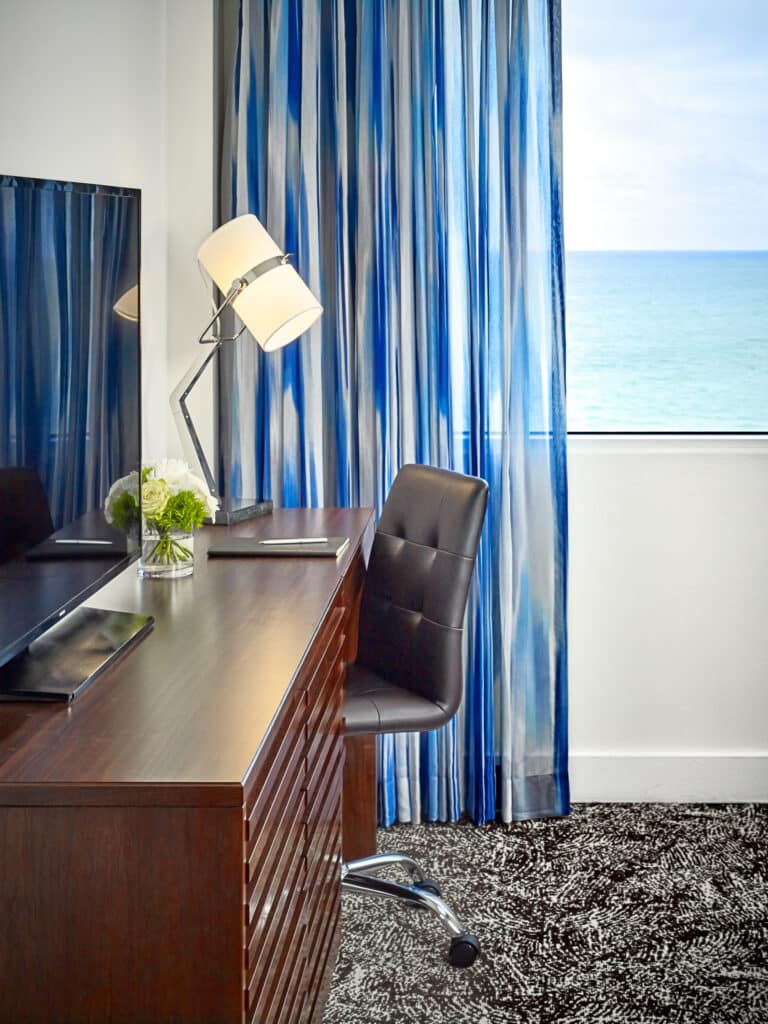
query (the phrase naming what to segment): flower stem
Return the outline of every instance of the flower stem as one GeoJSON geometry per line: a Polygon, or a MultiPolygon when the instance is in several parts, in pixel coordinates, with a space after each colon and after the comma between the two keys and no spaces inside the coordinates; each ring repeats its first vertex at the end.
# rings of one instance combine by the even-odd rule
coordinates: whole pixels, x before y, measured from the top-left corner
{"type": "Polygon", "coordinates": [[[183,544],[169,533],[161,533],[151,549],[143,559],[148,564],[162,564],[167,565],[190,561],[193,557],[193,551],[183,544]]]}

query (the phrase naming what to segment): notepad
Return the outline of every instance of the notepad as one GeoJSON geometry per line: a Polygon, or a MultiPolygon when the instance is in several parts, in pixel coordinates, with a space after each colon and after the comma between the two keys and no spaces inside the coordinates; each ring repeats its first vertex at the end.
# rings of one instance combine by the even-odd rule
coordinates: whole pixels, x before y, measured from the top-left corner
{"type": "Polygon", "coordinates": [[[270,538],[269,543],[255,538],[241,538],[231,537],[212,543],[208,550],[208,557],[339,557],[349,545],[349,538],[344,537],[308,538],[270,538]]]}

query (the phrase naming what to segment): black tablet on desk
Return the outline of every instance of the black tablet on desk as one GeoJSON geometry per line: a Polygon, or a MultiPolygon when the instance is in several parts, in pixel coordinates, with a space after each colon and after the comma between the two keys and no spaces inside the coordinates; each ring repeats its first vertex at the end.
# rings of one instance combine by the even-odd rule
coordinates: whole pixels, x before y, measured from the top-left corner
{"type": "Polygon", "coordinates": [[[261,540],[256,538],[233,537],[214,542],[208,549],[208,557],[339,557],[349,545],[349,538],[341,537],[306,538],[273,538],[261,540]]]}

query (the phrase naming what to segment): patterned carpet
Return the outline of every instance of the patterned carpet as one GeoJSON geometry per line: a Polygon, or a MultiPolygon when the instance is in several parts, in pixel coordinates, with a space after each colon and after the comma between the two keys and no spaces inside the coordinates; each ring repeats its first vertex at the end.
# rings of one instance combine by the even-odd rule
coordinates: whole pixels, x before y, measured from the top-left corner
{"type": "Polygon", "coordinates": [[[444,897],[481,941],[484,953],[472,969],[456,970],[446,963],[447,937],[428,914],[383,901],[344,895],[343,944],[323,1024],[443,1024],[576,1024],[656,1024],[768,1024],[768,805],[576,805],[571,818],[478,828],[465,823],[454,825],[399,826],[379,832],[379,849],[411,852],[442,885],[444,897]]]}

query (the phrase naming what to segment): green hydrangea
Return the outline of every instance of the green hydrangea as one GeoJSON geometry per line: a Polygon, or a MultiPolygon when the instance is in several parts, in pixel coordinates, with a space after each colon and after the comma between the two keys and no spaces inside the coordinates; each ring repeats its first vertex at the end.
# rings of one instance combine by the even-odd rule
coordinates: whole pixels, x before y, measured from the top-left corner
{"type": "Polygon", "coordinates": [[[131,493],[126,491],[119,495],[114,501],[111,509],[112,521],[117,528],[127,533],[129,533],[139,525],[139,508],[135,496],[131,493]]]}
{"type": "Polygon", "coordinates": [[[160,518],[153,520],[161,530],[175,530],[190,531],[202,525],[207,512],[205,505],[199,495],[190,490],[183,490],[169,498],[160,518]]]}

